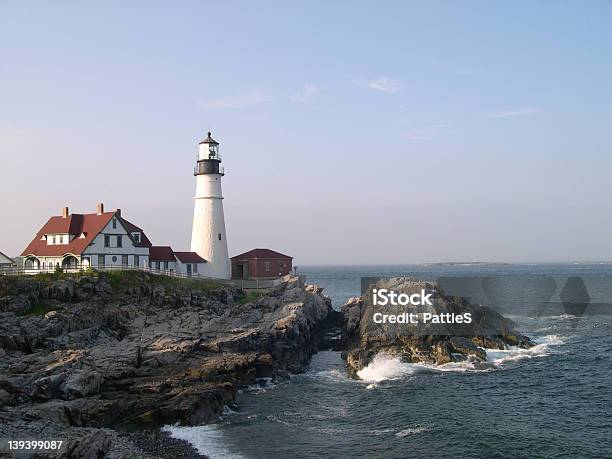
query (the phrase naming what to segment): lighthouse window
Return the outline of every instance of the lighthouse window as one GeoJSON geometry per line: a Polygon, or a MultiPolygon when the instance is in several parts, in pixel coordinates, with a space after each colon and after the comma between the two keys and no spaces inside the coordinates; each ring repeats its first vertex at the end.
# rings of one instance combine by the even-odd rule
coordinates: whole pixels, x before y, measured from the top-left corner
{"type": "Polygon", "coordinates": [[[218,233],[218,238],[220,242],[222,240],[222,236],[221,233],[218,233]]]}

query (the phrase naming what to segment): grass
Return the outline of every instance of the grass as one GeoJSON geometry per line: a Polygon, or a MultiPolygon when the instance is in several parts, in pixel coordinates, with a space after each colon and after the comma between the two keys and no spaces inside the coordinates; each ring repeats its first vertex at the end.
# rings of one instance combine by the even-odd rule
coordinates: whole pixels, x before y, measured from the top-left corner
{"type": "Polygon", "coordinates": [[[199,279],[181,278],[159,274],[151,274],[140,271],[126,270],[120,270],[118,271],[111,271],[104,274],[108,277],[111,287],[115,290],[119,290],[126,287],[137,287],[145,281],[162,286],[166,289],[177,290],[198,289],[196,290],[211,291],[223,285],[223,284],[208,280],[199,279]]]}
{"type": "Polygon", "coordinates": [[[98,271],[90,268],[84,271],[76,272],[65,272],[61,270],[39,273],[35,275],[0,276],[0,295],[6,295],[14,291],[23,280],[34,279],[43,283],[50,283],[70,279],[77,280],[88,277],[95,278],[106,276],[113,291],[119,293],[145,285],[160,286],[169,291],[185,292],[191,290],[195,290],[203,292],[209,292],[225,285],[221,282],[206,279],[186,278],[180,278],[134,270],[98,271]]]}
{"type": "Polygon", "coordinates": [[[22,316],[43,316],[52,311],[58,310],[60,308],[49,306],[43,303],[32,303],[29,308],[25,310],[18,313],[17,315],[22,316]]]}
{"type": "Polygon", "coordinates": [[[243,297],[238,300],[237,303],[241,305],[246,303],[253,302],[262,297],[265,296],[265,292],[257,291],[253,291],[249,292],[243,297]]]}
{"type": "MultiPolygon", "coordinates": [[[[52,281],[68,279],[77,279],[84,276],[93,276],[97,275],[97,272],[91,268],[89,268],[83,271],[75,272],[64,272],[61,268],[51,272],[44,272],[38,273],[33,276],[36,279],[46,281],[52,281]]],[[[29,277],[29,275],[23,275],[29,277]]]]}

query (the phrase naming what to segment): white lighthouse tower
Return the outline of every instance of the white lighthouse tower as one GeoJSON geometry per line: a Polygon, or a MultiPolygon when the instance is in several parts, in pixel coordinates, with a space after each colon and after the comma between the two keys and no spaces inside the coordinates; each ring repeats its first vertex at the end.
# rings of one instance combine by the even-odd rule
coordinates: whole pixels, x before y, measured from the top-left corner
{"type": "Polygon", "coordinates": [[[229,279],[231,274],[226,237],[226,232],[224,218],[222,189],[221,182],[224,173],[219,152],[219,144],[211,136],[209,131],[207,138],[200,142],[196,165],[194,172],[196,179],[196,190],[191,245],[191,251],[195,252],[207,261],[205,275],[216,278],[229,279]]]}

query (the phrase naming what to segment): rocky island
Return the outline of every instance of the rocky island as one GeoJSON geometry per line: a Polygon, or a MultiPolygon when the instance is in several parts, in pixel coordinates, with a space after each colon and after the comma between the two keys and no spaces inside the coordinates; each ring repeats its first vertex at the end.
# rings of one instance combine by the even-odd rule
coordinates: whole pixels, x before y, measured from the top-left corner
{"type": "Polygon", "coordinates": [[[532,347],[534,343],[515,329],[512,321],[504,317],[489,307],[473,304],[460,297],[445,295],[439,284],[403,277],[379,281],[370,287],[410,295],[428,292],[434,298],[432,304],[419,308],[411,306],[389,305],[384,306],[385,313],[404,314],[408,311],[413,311],[419,315],[440,316],[469,315],[471,322],[450,325],[434,323],[420,323],[410,324],[389,323],[377,324],[372,318],[384,308],[375,306],[367,294],[351,299],[342,306],[346,349],[343,355],[346,361],[349,372],[353,374],[367,366],[378,353],[386,353],[398,357],[403,361],[410,363],[424,363],[439,364],[468,360],[483,362],[486,358],[485,348],[504,349],[511,345],[526,348],[532,347]]]}
{"type": "Polygon", "coordinates": [[[197,425],[217,420],[226,406],[234,406],[238,389],[264,377],[279,377],[303,371],[315,351],[326,346],[326,333],[330,327],[338,324],[339,313],[332,310],[330,301],[316,286],[304,286],[297,277],[266,293],[246,293],[234,288],[201,280],[179,279],[140,272],[123,271],[110,273],[48,274],[29,277],[0,276],[0,439],[65,439],[66,443],[58,457],[198,457],[195,451],[185,452],[186,444],[159,436],[158,427],[168,424],[197,425]],[[164,447],[151,448],[161,440],[164,447]]]}

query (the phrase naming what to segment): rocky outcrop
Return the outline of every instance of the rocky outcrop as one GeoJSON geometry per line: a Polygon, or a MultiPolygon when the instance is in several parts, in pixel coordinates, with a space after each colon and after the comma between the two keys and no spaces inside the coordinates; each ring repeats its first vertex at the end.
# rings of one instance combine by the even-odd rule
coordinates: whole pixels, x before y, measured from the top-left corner
{"type": "Polygon", "coordinates": [[[329,328],[339,325],[340,318],[319,288],[301,286],[298,277],[264,294],[250,294],[225,286],[203,281],[175,279],[138,272],[0,278],[0,439],[41,435],[41,428],[51,436],[60,431],[71,437],[70,454],[63,450],[64,457],[122,457],[126,440],[110,429],[126,430],[152,428],[171,423],[194,425],[215,421],[227,406],[234,405],[238,387],[255,383],[259,377],[281,377],[304,370],[312,354],[327,343],[329,328]]]}
{"type": "Polygon", "coordinates": [[[379,281],[373,288],[392,290],[398,293],[414,294],[424,291],[432,294],[432,305],[418,306],[375,306],[367,295],[350,299],[342,306],[343,326],[347,348],[343,355],[346,361],[349,372],[353,374],[369,364],[375,355],[380,352],[399,356],[403,361],[442,364],[464,360],[483,361],[487,358],[484,348],[504,349],[508,346],[532,347],[534,343],[527,337],[516,331],[512,322],[488,307],[472,304],[460,297],[446,296],[440,287],[436,284],[409,278],[396,278],[385,281],[379,281]],[[393,316],[412,311],[422,319],[423,313],[460,315],[469,312],[473,321],[469,324],[457,324],[449,325],[419,322],[415,324],[401,323],[390,323],[378,324],[373,321],[374,313],[382,311],[393,316]]]}

